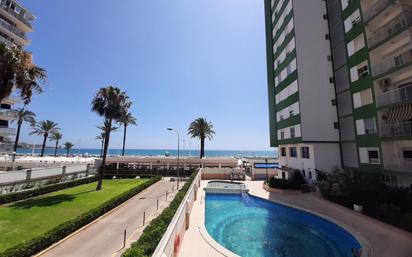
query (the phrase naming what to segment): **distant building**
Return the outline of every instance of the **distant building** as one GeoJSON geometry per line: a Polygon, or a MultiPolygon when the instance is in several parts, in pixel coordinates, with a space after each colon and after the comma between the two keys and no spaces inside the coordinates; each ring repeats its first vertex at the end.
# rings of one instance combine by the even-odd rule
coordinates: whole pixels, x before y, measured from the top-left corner
{"type": "MultiPolygon", "coordinates": [[[[16,1],[10,0],[0,0],[0,42],[2,42],[9,46],[23,47],[29,44],[30,42],[27,37],[26,34],[33,31],[32,24],[35,18],[30,12],[16,1]]],[[[9,121],[16,117],[16,111],[11,107],[19,101],[16,99],[8,98],[0,103],[0,152],[12,152],[12,143],[14,140],[13,136],[16,134],[16,129],[9,127],[9,121]]]]}
{"type": "Polygon", "coordinates": [[[372,171],[382,173],[386,181],[392,185],[407,186],[412,185],[412,11],[412,2],[408,0],[328,0],[324,1],[290,0],[265,0],[268,71],[268,81],[271,145],[279,148],[279,161],[282,166],[302,171],[308,181],[315,181],[315,169],[330,171],[336,168],[341,168],[358,171],[372,171]]]}

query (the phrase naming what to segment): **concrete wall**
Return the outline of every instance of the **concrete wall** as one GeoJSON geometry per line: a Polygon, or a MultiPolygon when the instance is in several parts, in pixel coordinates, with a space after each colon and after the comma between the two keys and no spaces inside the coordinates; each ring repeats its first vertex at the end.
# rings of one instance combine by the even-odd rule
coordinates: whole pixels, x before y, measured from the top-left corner
{"type": "Polygon", "coordinates": [[[297,64],[299,88],[301,119],[302,141],[339,141],[338,129],[334,129],[334,122],[337,122],[337,112],[335,106],[332,106],[331,102],[335,97],[335,92],[333,84],[329,82],[329,77],[333,77],[332,64],[327,57],[331,55],[329,40],[326,40],[325,35],[328,34],[328,21],[323,19],[323,15],[326,14],[326,8],[325,1],[293,0],[293,6],[295,26],[297,60],[297,64]]]}
{"type": "MultiPolygon", "coordinates": [[[[233,169],[231,168],[205,168],[201,169],[201,179],[204,180],[215,180],[213,179],[222,180],[230,180],[231,178],[231,173],[233,169]]],[[[238,173],[240,172],[244,174],[243,170],[239,169],[234,169],[235,172],[238,173]]]]}

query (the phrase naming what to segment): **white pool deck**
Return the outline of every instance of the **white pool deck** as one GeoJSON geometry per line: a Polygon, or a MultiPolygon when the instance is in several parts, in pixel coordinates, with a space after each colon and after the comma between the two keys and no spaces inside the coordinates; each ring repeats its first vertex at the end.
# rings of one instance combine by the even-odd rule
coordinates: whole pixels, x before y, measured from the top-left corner
{"type": "MultiPolygon", "coordinates": [[[[266,191],[262,188],[262,181],[245,181],[250,194],[266,199],[310,212],[334,222],[350,232],[364,245],[368,245],[371,249],[373,257],[412,257],[412,234],[363,215],[355,212],[349,209],[325,200],[315,193],[303,194],[292,194],[270,193],[266,191]]],[[[204,199],[205,194],[203,190],[208,181],[201,181],[201,185],[198,192],[198,199],[194,204],[190,218],[190,227],[186,232],[183,239],[178,256],[184,257],[238,256],[226,250],[215,242],[207,233],[204,226],[204,199]]]]}

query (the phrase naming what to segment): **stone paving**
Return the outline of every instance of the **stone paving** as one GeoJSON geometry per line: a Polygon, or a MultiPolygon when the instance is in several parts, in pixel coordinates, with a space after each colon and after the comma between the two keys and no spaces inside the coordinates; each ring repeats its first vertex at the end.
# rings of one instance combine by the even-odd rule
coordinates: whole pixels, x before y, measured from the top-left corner
{"type": "MultiPolygon", "coordinates": [[[[262,189],[262,181],[244,181],[249,189],[251,194],[266,199],[310,212],[332,221],[346,229],[358,238],[362,244],[370,247],[373,257],[412,257],[412,234],[353,211],[344,207],[323,199],[317,193],[301,194],[292,194],[270,193],[262,189]]],[[[190,219],[190,228],[186,231],[179,254],[180,257],[236,256],[236,255],[223,251],[218,247],[216,242],[210,242],[208,237],[204,235],[204,224],[204,206],[204,193],[203,188],[209,181],[201,181],[201,187],[198,192],[200,201],[196,201],[193,208],[190,219]]]]}

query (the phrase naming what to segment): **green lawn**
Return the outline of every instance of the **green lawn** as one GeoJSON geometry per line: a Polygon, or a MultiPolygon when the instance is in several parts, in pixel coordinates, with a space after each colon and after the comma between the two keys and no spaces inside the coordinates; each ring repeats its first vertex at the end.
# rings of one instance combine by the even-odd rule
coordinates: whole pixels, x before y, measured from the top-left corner
{"type": "Polygon", "coordinates": [[[123,180],[104,180],[102,191],[95,191],[97,182],[66,189],[26,200],[18,202],[0,206],[0,253],[5,250],[18,244],[31,239],[44,233],[59,225],[99,206],[105,202],[143,183],[147,181],[146,179],[134,180],[128,178],[123,180]]]}

